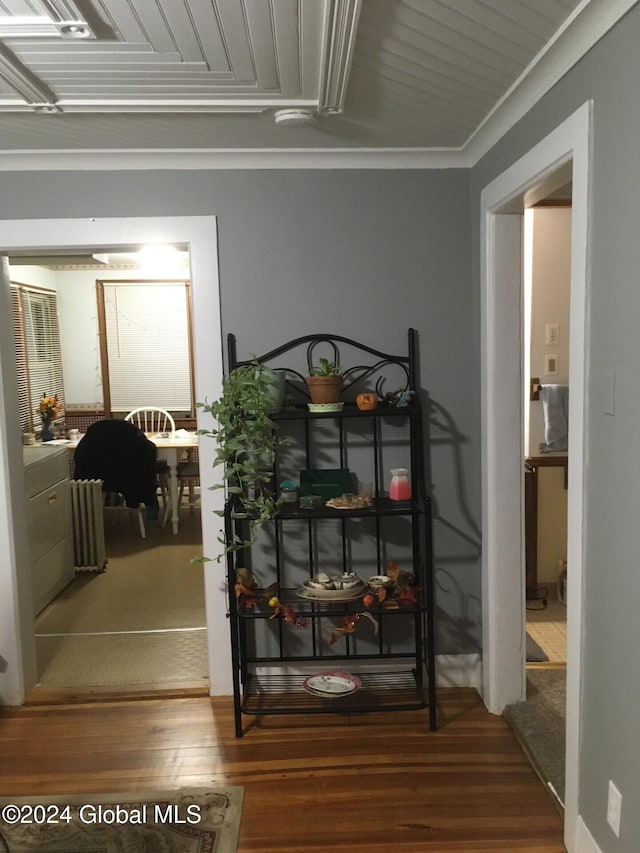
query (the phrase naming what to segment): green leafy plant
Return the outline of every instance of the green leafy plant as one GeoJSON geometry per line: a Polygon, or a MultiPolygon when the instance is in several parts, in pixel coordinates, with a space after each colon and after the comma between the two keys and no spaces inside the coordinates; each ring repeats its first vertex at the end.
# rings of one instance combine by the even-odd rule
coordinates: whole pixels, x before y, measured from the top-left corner
{"type": "Polygon", "coordinates": [[[339,376],[343,373],[338,362],[331,362],[325,358],[320,358],[319,362],[319,366],[310,368],[309,376],[339,376]]]}
{"type": "MultiPolygon", "coordinates": [[[[216,438],[217,450],[213,465],[223,465],[224,482],[214,485],[213,488],[226,488],[228,500],[232,502],[233,517],[249,519],[250,539],[244,539],[234,533],[230,542],[224,536],[220,539],[225,547],[224,553],[241,550],[254,543],[259,529],[279,513],[281,499],[277,498],[273,487],[273,468],[277,451],[287,443],[278,436],[276,425],[270,416],[273,405],[274,371],[254,360],[233,370],[223,381],[223,394],[217,401],[197,405],[213,416],[217,424],[212,429],[199,431],[216,438]]],[[[224,516],[224,511],[217,511],[220,516],[224,516]]]]}

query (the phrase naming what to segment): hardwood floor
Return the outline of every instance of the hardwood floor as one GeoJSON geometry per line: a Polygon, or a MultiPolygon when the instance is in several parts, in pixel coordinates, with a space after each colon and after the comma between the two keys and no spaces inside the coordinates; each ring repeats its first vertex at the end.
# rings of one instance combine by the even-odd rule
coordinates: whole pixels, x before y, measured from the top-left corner
{"type": "Polygon", "coordinates": [[[243,785],[245,796],[238,853],[402,853],[496,851],[562,853],[562,819],[503,719],[488,714],[476,692],[469,689],[441,689],[439,696],[439,731],[428,732],[425,712],[370,714],[348,718],[336,715],[245,718],[245,736],[234,738],[231,700],[224,698],[175,698],[102,701],[80,704],[30,705],[0,710],[0,796],[37,795],[79,793],[103,792],[130,792],[173,787],[243,785]]]}

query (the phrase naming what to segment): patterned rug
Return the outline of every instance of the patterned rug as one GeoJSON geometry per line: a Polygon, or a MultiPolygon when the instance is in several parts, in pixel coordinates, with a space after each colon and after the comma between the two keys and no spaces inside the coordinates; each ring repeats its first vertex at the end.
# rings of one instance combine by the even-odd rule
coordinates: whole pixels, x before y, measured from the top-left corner
{"type": "Polygon", "coordinates": [[[176,792],[158,791],[143,793],[68,795],[0,799],[0,853],[32,853],[36,851],[62,853],[135,853],[140,850],[156,853],[236,853],[239,833],[243,796],[243,787],[230,787],[223,789],[188,789],[176,792]]]}

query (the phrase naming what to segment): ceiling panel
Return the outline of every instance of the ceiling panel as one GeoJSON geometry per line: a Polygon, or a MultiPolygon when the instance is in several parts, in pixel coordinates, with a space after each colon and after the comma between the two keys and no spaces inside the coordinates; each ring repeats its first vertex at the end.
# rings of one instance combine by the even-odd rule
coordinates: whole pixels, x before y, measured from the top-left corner
{"type": "Polygon", "coordinates": [[[585,0],[0,0],[0,150],[146,148],[197,148],[216,149],[461,148],[575,11],[586,14],[585,0]],[[282,108],[306,109],[315,120],[311,126],[294,129],[275,125],[274,114],[282,108]]]}

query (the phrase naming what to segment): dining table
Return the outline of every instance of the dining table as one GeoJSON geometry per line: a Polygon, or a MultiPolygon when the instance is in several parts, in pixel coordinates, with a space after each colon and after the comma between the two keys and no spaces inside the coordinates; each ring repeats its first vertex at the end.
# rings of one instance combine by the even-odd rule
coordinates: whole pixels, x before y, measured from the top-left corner
{"type": "MultiPolygon", "coordinates": [[[[169,493],[171,508],[171,519],[173,534],[177,534],[179,527],[179,506],[178,501],[179,495],[178,466],[181,454],[186,451],[189,457],[194,449],[198,447],[198,433],[184,430],[176,430],[175,433],[145,433],[148,439],[157,446],[159,459],[164,459],[169,467],[169,493]]],[[[56,439],[49,444],[63,445],[70,451],[74,451],[82,437],[81,433],[76,439],[56,439]]]]}

